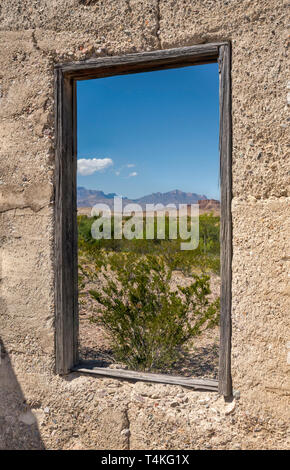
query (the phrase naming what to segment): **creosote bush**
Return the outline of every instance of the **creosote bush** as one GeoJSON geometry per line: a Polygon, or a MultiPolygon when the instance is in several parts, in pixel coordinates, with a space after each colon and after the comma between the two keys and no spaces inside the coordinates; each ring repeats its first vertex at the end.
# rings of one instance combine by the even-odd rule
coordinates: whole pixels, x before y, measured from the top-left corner
{"type": "Polygon", "coordinates": [[[116,359],[136,370],[143,370],[165,369],[178,360],[192,339],[201,333],[203,329],[215,326],[219,320],[219,299],[213,302],[209,300],[210,291],[209,282],[209,277],[205,275],[193,276],[193,282],[187,287],[178,286],[173,292],[168,285],[172,275],[172,270],[161,256],[149,255],[141,257],[129,253],[125,262],[123,258],[117,260],[115,255],[110,262],[109,256],[103,264],[103,272],[105,279],[101,292],[94,290],[90,290],[90,296],[103,306],[99,314],[92,319],[102,325],[109,334],[116,359]]]}

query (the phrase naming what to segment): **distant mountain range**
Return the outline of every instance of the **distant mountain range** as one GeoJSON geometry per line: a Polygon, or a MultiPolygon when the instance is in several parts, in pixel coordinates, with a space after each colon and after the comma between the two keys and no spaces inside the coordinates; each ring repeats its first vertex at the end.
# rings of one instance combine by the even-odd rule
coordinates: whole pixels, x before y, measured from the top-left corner
{"type": "MultiPolygon", "coordinates": [[[[159,192],[150,194],[136,199],[130,199],[123,197],[124,202],[129,203],[138,203],[144,210],[147,203],[148,204],[156,204],[160,203],[166,205],[171,203],[176,204],[196,204],[199,200],[200,208],[207,210],[219,210],[220,202],[213,199],[208,199],[205,195],[201,195],[196,193],[184,192],[176,189],[175,190],[164,193],[159,192]]],[[[77,207],[92,207],[98,203],[106,203],[112,210],[113,206],[114,198],[118,194],[114,193],[105,194],[103,191],[97,190],[92,190],[81,187],[77,187],[77,207]]]]}
{"type": "Polygon", "coordinates": [[[93,207],[95,204],[100,203],[105,203],[109,205],[109,206],[113,205],[113,197],[118,195],[114,193],[105,194],[103,191],[86,189],[85,187],[77,187],[77,206],[80,207],[93,207]]]}

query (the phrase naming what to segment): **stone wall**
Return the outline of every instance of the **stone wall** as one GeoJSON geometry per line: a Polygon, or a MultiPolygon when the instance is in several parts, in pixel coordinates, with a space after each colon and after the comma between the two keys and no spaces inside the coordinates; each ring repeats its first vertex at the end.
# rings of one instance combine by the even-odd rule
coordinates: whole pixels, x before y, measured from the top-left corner
{"type": "Polygon", "coordinates": [[[0,448],[113,449],[282,448],[286,446],[287,396],[290,390],[287,362],[287,325],[289,330],[289,220],[289,157],[286,152],[289,117],[287,106],[286,45],[287,2],[267,0],[175,0],[2,0],[0,8],[0,67],[1,241],[0,275],[1,286],[0,448]],[[54,105],[53,64],[86,58],[154,50],[224,40],[232,41],[233,155],[233,377],[236,400],[230,404],[214,393],[195,392],[168,385],[136,384],[73,374],[62,378],[54,374],[53,204],[54,158],[54,105]]]}

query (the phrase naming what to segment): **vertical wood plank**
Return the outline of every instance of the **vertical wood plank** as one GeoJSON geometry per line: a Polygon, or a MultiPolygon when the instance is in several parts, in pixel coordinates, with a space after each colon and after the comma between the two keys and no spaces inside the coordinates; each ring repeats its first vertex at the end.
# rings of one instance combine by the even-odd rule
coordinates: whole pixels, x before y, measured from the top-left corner
{"type": "Polygon", "coordinates": [[[74,85],[73,80],[65,78],[61,70],[55,70],[55,86],[56,94],[55,98],[56,112],[55,120],[56,140],[55,219],[55,336],[56,371],[59,375],[67,373],[75,363],[77,358],[77,294],[77,238],[76,215],[76,149],[73,125],[74,101],[74,85]]]}
{"type": "Polygon", "coordinates": [[[73,95],[72,99],[73,113],[72,117],[73,121],[72,125],[73,127],[72,131],[73,133],[72,140],[73,138],[73,150],[72,154],[73,158],[72,163],[72,176],[73,192],[72,197],[73,211],[72,209],[73,217],[73,237],[74,235],[73,244],[73,265],[72,267],[74,279],[73,285],[74,293],[73,302],[74,300],[73,317],[73,364],[77,363],[79,359],[79,323],[78,300],[78,236],[77,213],[77,85],[76,79],[72,81],[72,91],[73,95]]]}
{"type": "Polygon", "coordinates": [[[220,233],[221,245],[221,309],[220,332],[219,371],[219,392],[227,397],[232,395],[231,360],[231,302],[232,294],[231,290],[232,284],[232,225],[231,210],[232,188],[232,134],[231,111],[231,57],[230,44],[220,46],[218,59],[219,67],[220,89],[219,95],[220,105],[220,169],[221,191],[221,229],[220,233]]]}

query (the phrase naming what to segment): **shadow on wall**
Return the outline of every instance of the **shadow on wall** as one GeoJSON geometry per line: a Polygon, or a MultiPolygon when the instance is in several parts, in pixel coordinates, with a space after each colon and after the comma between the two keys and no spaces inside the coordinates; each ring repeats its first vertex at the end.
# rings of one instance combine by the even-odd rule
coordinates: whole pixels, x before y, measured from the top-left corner
{"type": "MultiPolygon", "coordinates": [[[[41,439],[36,418],[26,403],[24,395],[18,382],[9,357],[2,340],[0,339],[0,450],[25,450],[44,449],[44,445],[41,439]]],[[[2,258],[0,253],[0,321],[5,318],[7,310],[7,305],[1,294],[1,282],[3,282],[2,267],[2,258]]],[[[3,237],[0,236],[0,243],[3,242],[3,237]]]]}
{"type": "Polygon", "coordinates": [[[35,449],[44,449],[44,445],[41,439],[35,415],[31,411],[27,405],[22,391],[14,372],[8,355],[4,348],[3,343],[0,338],[1,357],[0,370],[0,449],[26,450],[35,449]]]}

